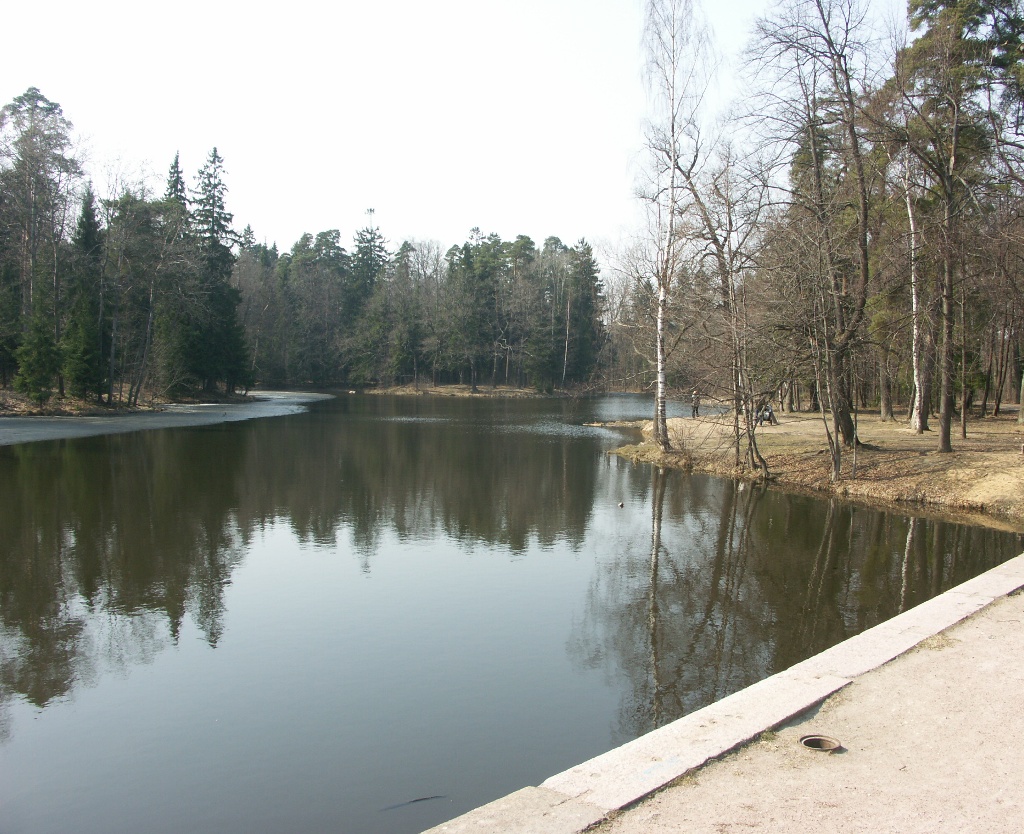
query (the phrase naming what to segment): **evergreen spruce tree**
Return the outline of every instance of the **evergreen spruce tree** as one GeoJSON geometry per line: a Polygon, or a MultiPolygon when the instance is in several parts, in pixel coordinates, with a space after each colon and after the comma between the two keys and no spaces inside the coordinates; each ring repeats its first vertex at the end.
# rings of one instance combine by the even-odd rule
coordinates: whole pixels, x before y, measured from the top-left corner
{"type": "Polygon", "coordinates": [[[198,175],[195,193],[193,198],[192,223],[195,235],[209,275],[214,278],[228,280],[234,259],[231,249],[235,236],[231,227],[233,215],[226,210],[227,187],[223,179],[223,160],[214,147],[198,175]]]}
{"type": "Polygon", "coordinates": [[[177,152],[169,168],[160,213],[161,237],[172,249],[164,282],[166,289],[156,305],[153,342],[154,364],[154,381],[161,390],[174,394],[184,393],[198,381],[192,370],[192,355],[206,312],[201,300],[203,296],[192,230],[188,192],[177,152]]]}
{"type": "Polygon", "coordinates": [[[597,366],[597,359],[604,336],[601,315],[601,287],[598,268],[590,245],[583,239],[570,252],[568,320],[566,331],[569,335],[563,370],[567,382],[584,382],[590,378],[597,366]]]}
{"type": "Polygon", "coordinates": [[[60,356],[54,338],[53,329],[45,313],[37,312],[32,318],[29,328],[16,352],[16,359],[18,363],[18,372],[14,380],[15,389],[41,405],[52,397],[54,382],[60,368],[60,356]]]}
{"type": "Polygon", "coordinates": [[[164,199],[169,202],[173,201],[179,204],[183,209],[187,209],[188,203],[187,188],[184,180],[184,176],[180,166],[179,153],[176,152],[174,159],[169,169],[167,182],[164,199]]]}
{"type": "Polygon", "coordinates": [[[236,386],[248,384],[244,335],[238,318],[239,292],[229,284],[235,257],[231,248],[236,239],[231,227],[233,216],[226,209],[227,187],[223,179],[223,160],[214,147],[199,174],[193,201],[192,227],[200,257],[200,286],[206,308],[193,335],[189,359],[190,368],[205,390],[210,391],[218,381],[223,381],[230,393],[236,386]]]}
{"type": "Polygon", "coordinates": [[[100,322],[102,264],[104,237],[97,217],[95,196],[90,183],[83,196],[79,219],[72,242],[71,274],[68,280],[69,317],[61,342],[62,371],[70,391],[74,396],[85,397],[91,394],[101,396],[103,385],[103,363],[100,322]]]}
{"type": "Polygon", "coordinates": [[[242,251],[246,251],[254,249],[257,245],[255,234],[251,227],[251,225],[247,224],[242,233],[239,242],[239,246],[242,251]]]}
{"type": "Polygon", "coordinates": [[[351,318],[357,317],[361,311],[363,306],[372,295],[376,283],[383,273],[389,261],[385,238],[381,234],[379,228],[371,225],[358,231],[355,240],[355,247],[351,261],[351,269],[348,276],[345,298],[346,309],[351,318]]]}

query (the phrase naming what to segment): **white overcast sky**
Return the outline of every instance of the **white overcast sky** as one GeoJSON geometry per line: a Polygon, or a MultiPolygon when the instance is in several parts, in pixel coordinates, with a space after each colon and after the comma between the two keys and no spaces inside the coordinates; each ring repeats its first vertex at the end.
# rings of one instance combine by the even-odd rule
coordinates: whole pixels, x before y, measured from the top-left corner
{"type": "MultiPolygon", "coordinates": [[[[0,103],[7,103],[32,85],[61,106],[83,143],[89,173],[102,196],[115,170],[146,173],[158,195],[176,150],[190,182],[214,145],[225,160],[228,206],[239,230],[250,223],[258,239],[287,250],[302,233],[339,228],[345,246],[366,222],[368,207],[393,249],[404,239],[437,240],[445,247],[465,240],[472,226],[507,239],[527,233],[539,244],[551,234],[570,244],[583,237],[600,246],[614,246],[636,223],[635,185],[646,102],[641,76],[642,0],[290,0],[271,4],[213,1],[164,3],[60,0],[44,4],[12,3],[2,13],[6,41],[0,55],[0,103]]],[[[725,53],[739,49],[756,14],[770,6],[770,0],[705,0],[705,9],[725,53]]]]}

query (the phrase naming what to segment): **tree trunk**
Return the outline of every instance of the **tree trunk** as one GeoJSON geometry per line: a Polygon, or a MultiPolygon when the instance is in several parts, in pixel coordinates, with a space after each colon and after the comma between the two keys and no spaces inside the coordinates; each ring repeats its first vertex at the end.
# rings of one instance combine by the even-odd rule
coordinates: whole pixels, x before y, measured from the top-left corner
{"type": "Polygon", "coordinates": [[[1020,386],[1019,401],[1020,405],[1018,411],[1018,416],[1017,423],[1024,426],[1024,373],[1022,373],[1021,388],[1020,386]]]}
{"type": "MultiPolygon", "coordinates": [[[[61,325],[62,305],[60,271],[58,260],[58,252],[57,237],[55,236],[52,242],[53,289],[54,333],[54,343],[58,351],[61,351],[62,329],[61,325]]],[[[62,400],[65,396],[65,382],[62,368],[58,367],[57,377],[58,395],[62,400]]]]}
{"type": "Polygon", "coordinates": [[[565,389],[569,351],[570,335],[571,294],[567,292],[566,313],[566,320],[565,341],[563,359],[563,366],[561,388],[565,389]]]}
{"type": "MultiPolygon", "coordinates": [[[[832,467],[830,475],[830,479],[833,483],[839,480],[841,475],[842,450],[838,434],[838,426],[835,420],[835,413],[833,409],[833,427],[829,427],[828,416],[825,409],[821,408],[821,414],[826,434],[832,467]]],[[[816,358],[815,365],[816,378],[815,383],[815,390],[820,394],[822,383],[822,376],[820,368],[822,362],[816,358]]],[[[828,381],[828,372],[826,368],[825,379],[825,389],[828,399],[831,399],[831,387],[828,381]]]]}
{"type": "Polygon", "coordinates": [[[830,406],[833,412],[834,423],[844,446],[851,448],[856,444],[856,432],[852,415],[851,399],[847,385],[847,380],[845,372],[845,363],[837,351],[830,350],[826,372],[829,392],[830,406]]]}
{"type": "Polygon", "coordinates": [[[151,280],[149,298],[149,307],[140,363],[136,381],[130,394],[130,404],[137,406],[140,393],[148,372],[148,364],[153,334],[153,328],[155,313],[155,286],[151,280]]]}
{"type": "Polygon", "coordinates": [[[984,377],[985,381],[984,384],[983,395],[980,412],[980,418],[986,418],[988,409],[988,401],[991,388],[992,370],[994,352],[992,345],[992,339],[990,335],[988,346],[988,362],[984,377]]]}
{"type": "Polygon", "coordinates": [[[663,451],[668,451],[671,447],[668,435],[666,413],[667,381],[665,335],[665,330],[668,300],[668,291],[663,281],[659,287],[656,326],[656,383],[655,406],[653,435],[655,441],[663,451]]]}
{"type": "Polygon", "coordinates": [[[880,404],[880,419],[884,422],[888,422],[894,419],[892,400],[892,387],[891,378],[888,368],[888,348],[887,346],[882,349],[882,354],[879,359],[879,382],[880,404]]]}
{"type": "Polygon", "coordinates": [[[116,364],[115,360],[118,335],[119,311],[116,306],[112,312],[111,321],[111,328],[110,349],[108,373],[107,404],[112,406],[114,399],[114,392],[113,394],[115,376],[116,364]]]}
{"type": "Polygon", "coordinates": [[[930,375],[923,354],[924,337],[918,273],[918,247],[916,221],[910,189],[909,161],[904,178],[904,193],[909,225],[912,320],[912,355],[913,393],[909,416],[910,425],[919,435],[928,429],[929,397],[930,391],[930,375]]]}
{"type": "Polygon", "coordinates": [[[940,353],[940,402],[938,451],[944,453],[952,451],[951,438],[951,429],[955,400],[954,330],[955,318],[953,292],[953,271],[951,243],[949,239],[952,225],[952,207],[947,199],[944,220],[944,241],[943,272],[941,286],[941,313],[942,333],[940,353]]]}
{"type": "Polygon", "coordinates": [[[962,281],[961,286],[960,315],[961,345],[961,413],[960,422],[962,439],[967,439],[967,421],[972,393],[968,391],[969,386],[967,370],[966,347],[967,338],[966,334],[965,311],[966,299],[965,288],[962,281]]]}
{"type": "Polygon", "coordinates": [[[994,386],[994,397],[993,416],[999,416],[1004,392],[1006,386],[1007,372],[1009,364],[1009,357],[1007,333],[1008,332],[1007,317],[1004,316],[1003,323],[997,333],[999,351],[997,359],[996,372],[996,382],[994,386]]]}

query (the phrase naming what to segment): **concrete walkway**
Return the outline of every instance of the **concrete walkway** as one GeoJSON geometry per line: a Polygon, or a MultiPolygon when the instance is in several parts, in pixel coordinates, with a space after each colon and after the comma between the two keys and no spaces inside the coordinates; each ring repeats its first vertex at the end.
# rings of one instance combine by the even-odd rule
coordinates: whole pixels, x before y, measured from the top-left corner
{"type": "Polygon", "coordinates": [[[430,832],[501,832],[541,834],[574,834],[583,830],[623,834],[671,832],[807,831],[810,827],[843,832],[1024,832],[1024,592],[1024,554],[921,605],[796,666],[592,760],[437,827],[430,832]],[[819,733],[839,739],[843,748],[835,754],[811,750],[800,744],[801,736],[819,733]]]}

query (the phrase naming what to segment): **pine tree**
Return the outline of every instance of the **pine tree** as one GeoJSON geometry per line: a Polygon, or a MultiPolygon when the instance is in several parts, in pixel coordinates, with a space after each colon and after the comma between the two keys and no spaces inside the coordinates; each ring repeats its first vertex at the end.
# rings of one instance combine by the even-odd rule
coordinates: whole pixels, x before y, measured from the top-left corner
{"type": "Polygon", "coordinates": [[[29,331],[34,317],[46,313],[51,330],[51,342],[60,341],[65,312],[63,287],[66,222],[71,215],[70,205],[75,186],[81,174],[81,166],[72,154],[71,126],[58,103],[49,101],[36,87],[31,87],[0,110],[0,201],[0,230],[12,245],[0,265],[0,318],[4,348],[20,337],[8,329],[14,324],[17,331],[29,331]],[[13,294],[11,284],[17,281],[20,309],[15,313],[11,305],[13,294]]]}

